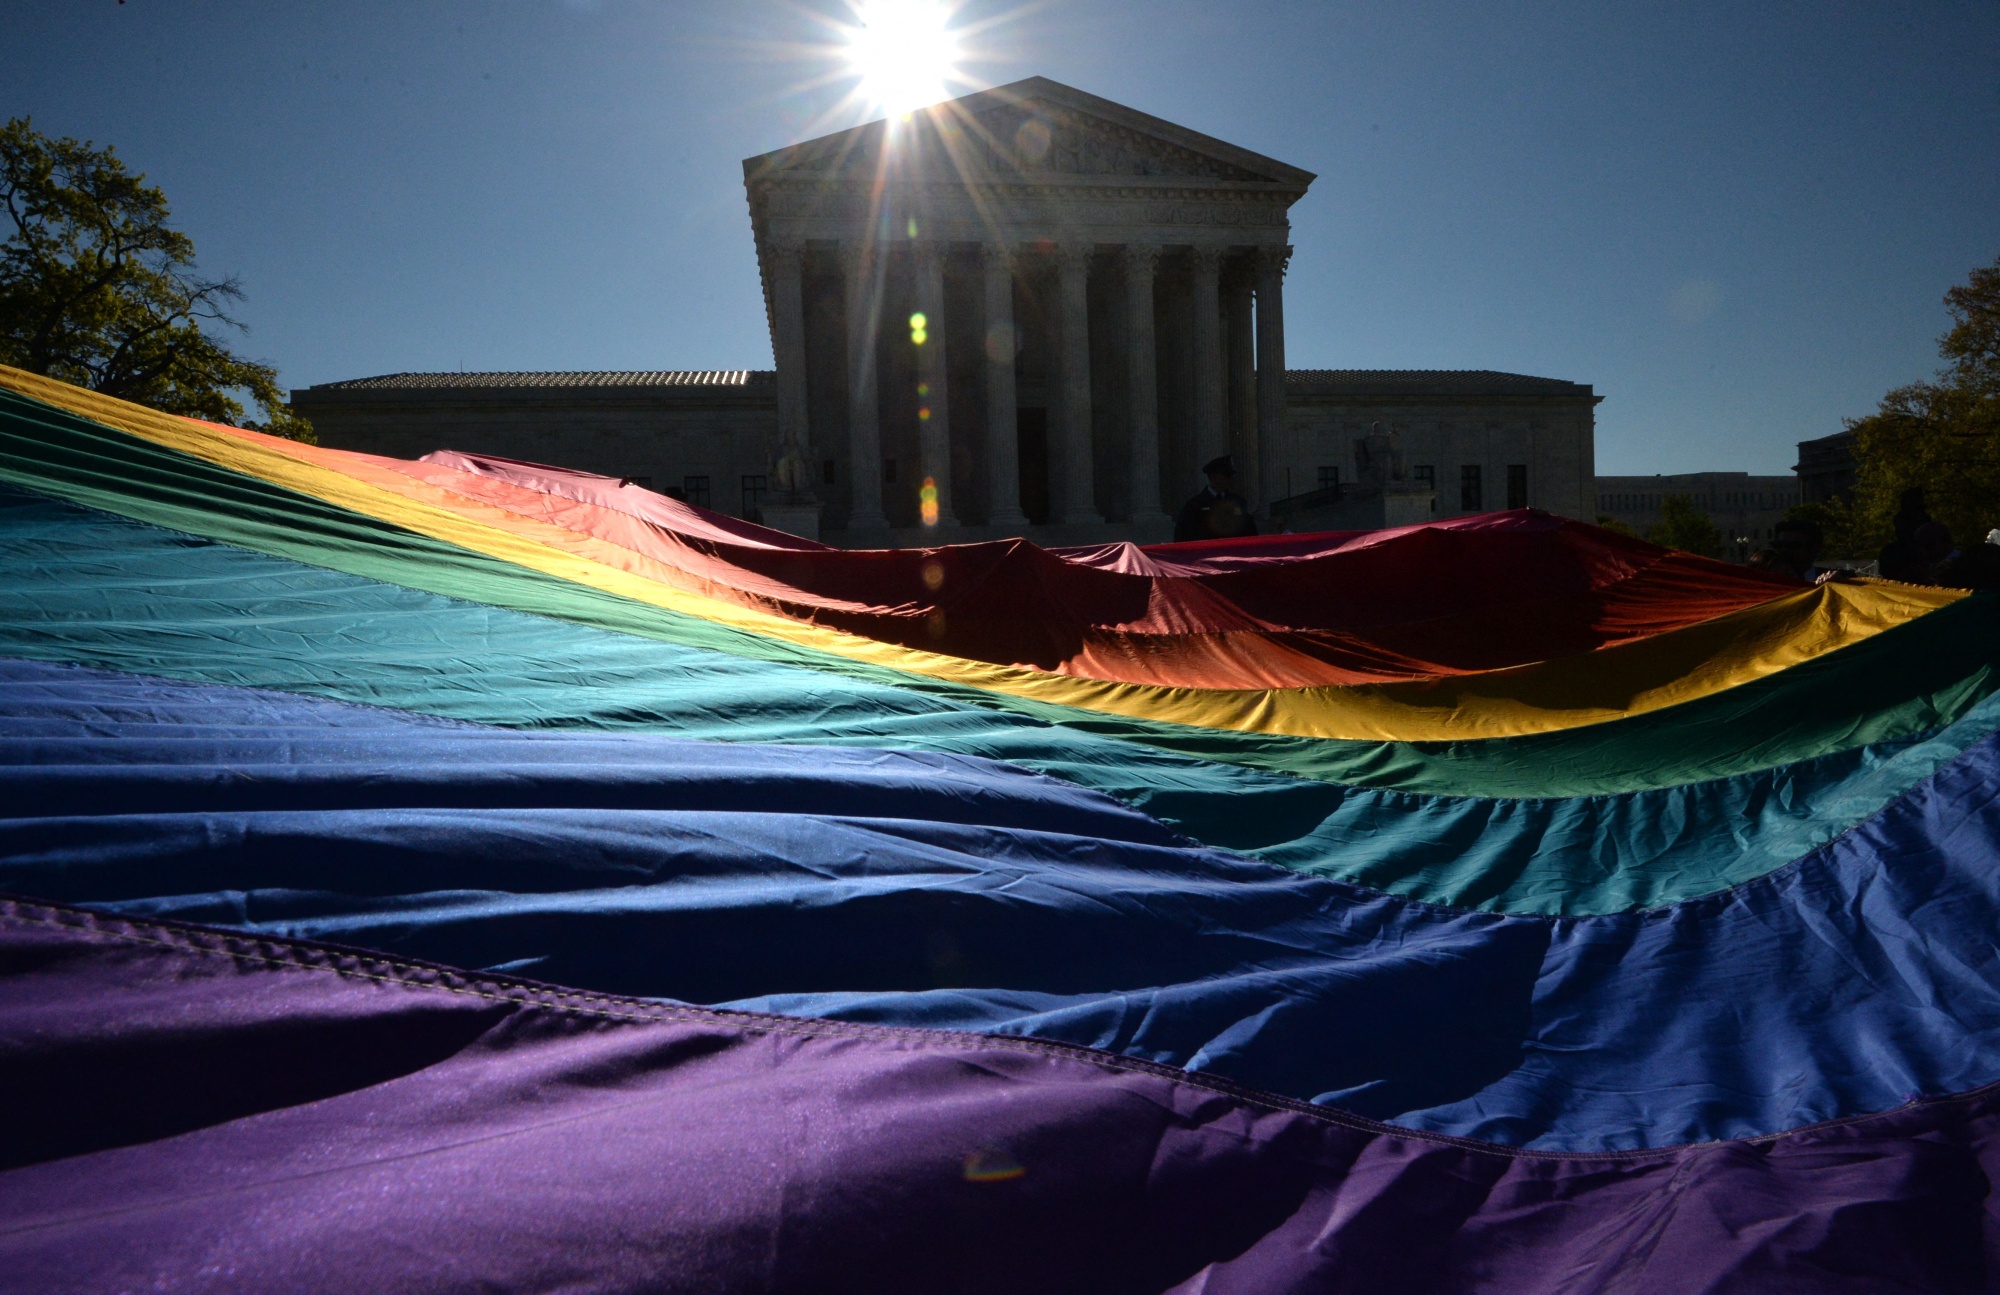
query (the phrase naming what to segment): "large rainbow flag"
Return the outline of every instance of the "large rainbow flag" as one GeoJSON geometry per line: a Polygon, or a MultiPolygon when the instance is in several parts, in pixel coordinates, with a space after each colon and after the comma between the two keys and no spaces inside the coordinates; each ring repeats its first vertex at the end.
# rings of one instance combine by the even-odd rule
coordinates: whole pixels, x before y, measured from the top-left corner
{"type": "Polygon", "coordinates": [[[1866,581],[1808,588],[1532,511],[1392,531],[1048,551],[1021,540],[880,553],[834,551],[592,475],[443,451],[413,463],[312,447],[154,412],[4,368],[0,377],[0,1287],[31,1291],[1960,1291],[2000,1284],[2000,611],[1993,596],[1866,581]]]}

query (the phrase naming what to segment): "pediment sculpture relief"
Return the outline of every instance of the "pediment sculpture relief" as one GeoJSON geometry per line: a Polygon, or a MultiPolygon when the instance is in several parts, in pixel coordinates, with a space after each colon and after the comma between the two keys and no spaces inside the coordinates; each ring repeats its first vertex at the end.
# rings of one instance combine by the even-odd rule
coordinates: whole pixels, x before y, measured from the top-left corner
{"type": "Polygon", "coordinates": [[[1212,157],[1106,121],[1073,112],[1030,104],[1009,106],[981,114],[964,134],[976,140],[976,153],[987,170],[1008,172],[1128,176],[1180,176],[1213,179],[1254,180],[1265,178],[1212,157]]]}
{"type": "MultiPolygon", "coordinates": [[[[968,120],[918,121],[914,132],[898,140],[900,170],[941,178],[972,172],[995,174],[1187,177],[1191,179],[1256,181],[1269,178],[1203,153],[1098,118],[1053,106],[1029,103],[1000,106],[968,120]]],[[[879,128],[848,136],[844,145],[793,160],[786,168],[794,172],[872,178],[881,173],[881,151],[887,137],[879,128]]]]}

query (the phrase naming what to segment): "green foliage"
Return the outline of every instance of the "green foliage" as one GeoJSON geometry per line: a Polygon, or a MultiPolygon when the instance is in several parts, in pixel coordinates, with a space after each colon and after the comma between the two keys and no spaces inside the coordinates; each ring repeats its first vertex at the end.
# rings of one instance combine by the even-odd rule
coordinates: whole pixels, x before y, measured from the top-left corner
{"type": "Polygon", "coordinates": [[[1645,538],[1657,544],[1709,557],[1721,556],[1723,549],[1723,536],[1713,522],[1685,494],[1671,494],[1662,499],[1660,523],[1648,529],[1645,538]]]}
{"type": "Polygon", "coordinates": [[[1640,538],[1637,531],[1620,519],[1612,515],[1606,514],[1598,514],[1595,519],[1595,524],[1601,528],[1635,538],[1640,538]]]}
{"type": "Polygon", "coordinates": [[[239,281],[198,276],[192,240],[168,226],[169,211],[163,191],[128,171],[112,149],[41,135],[25,117],[0,125],[0,201],[13,228],[0,249],[0,362],[169,412],[229,423],[240,422],[246,410],[234,393],[246,391],[266,416],[261,429],[299,440],[315,440],[309,423],[292,413],[277,385],[275,367],[237,357],[209,328],[244,328],[225,308],[242,297],[239,281]]]}
{"type": "Polygon", "coordinates": [[[1812,522],[1820,528],[1823,539],[1822,555],[1831,558],[1873,558],[1881,546],[1881,541],[1875,539],[1853,507],[1843,499],[1797,504],[1785,513],[1786,520],[1800,520],[1812,522]]]}
{"type": "Polygon", "coordinates": [[[1974,270],[1966,284],[1948,290],[1944,301],[1955,323],[1940,339],[1939,354],[1949,362],[1934,379],[1890,391],[1874,414],[1847,423],[1858,434],[1855,449],[1859,470],[1852,510],[1855,553],[1871,555],[1894,537],[1893,520],[1905,489],[1924,487],[1929,513],[1947,526],[1960,544],[1977,542],[2000,523],[2000,260],[1991,266],[1974,270]]]}

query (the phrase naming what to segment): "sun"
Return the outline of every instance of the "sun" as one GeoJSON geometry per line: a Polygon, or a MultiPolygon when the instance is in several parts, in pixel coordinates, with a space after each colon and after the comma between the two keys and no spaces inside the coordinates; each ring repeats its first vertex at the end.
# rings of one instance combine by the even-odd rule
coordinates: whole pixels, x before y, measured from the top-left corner
{"type": "Polygon", "coordinates": [[[853,5],[856,25],[848,30],[846,56],[851,72],[859,78],[858,93],[893,118],[950,97],[949,83],[959,79],[957,64],[962,55],[951,22],[954,6],[937,0],[859,0],[853,5]]]}

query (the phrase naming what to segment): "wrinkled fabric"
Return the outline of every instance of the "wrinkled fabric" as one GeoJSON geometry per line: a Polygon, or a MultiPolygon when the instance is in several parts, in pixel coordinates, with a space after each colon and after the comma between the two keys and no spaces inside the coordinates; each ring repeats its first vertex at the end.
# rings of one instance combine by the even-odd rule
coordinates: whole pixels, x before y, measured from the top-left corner
{"type": "MultiPolygon", "coordinates": [[[[1390,531],[1327,535],[1311,548],[1233,549],[1227,559],[1191,545],[1155,558],[1132,544],[1051,550],[1017,539],[919,549],[849,552],[783,538],[599,476],[442,450],[413,463],[379,458],[370,462],[457,495],[659,558],[708,593],[908,646],[986,661],[1028,664],[1092,678],[1216,688],[1299,687],[1427,678],[1527,664],[1680,630],[1777,598],[1796,589],[1786,579],[1654,546],[1542,513],[1494,514],[1390,531]]],[[[345,468],[353,457],[302,448],[289,451],[345,468]]]]}
{"type": "Polygon", "coordinates": [[[2000,801],[2000,737],[1981,738],[1864,824],[1759,881],[1667,908],[1586,918],[1503,917],[1420,904],[1201,847],[1126,806],[1066,783],[969,757],[496,731],[285,696],[13,663],[0,680],[0,890],[526,974],[585,989],[813,1016],[1021,1035],[1105,1049],[1424,1129],[1555,1151],[1614,1149],[1771,1134],[1974,1087],[2000,1075],[2000,801]]]}
{"type": "MultiPolygon", "coordinates": [[[[1575,796],[1672,786],[1777,767],[1833,752],[1921,737],[1965,716],[2000,679],[2000,599],[1976,595],[1836,653],[1711,697],[1629,720],[1502,740],[1413,744],[1290,739],[1189,728],[1039,705],[844,662],[815,661],[711,627],[685,641],[662,642],[626,605],[595,604],[604,616],[532,615],[265,555],[0,489],[0,552],[10,576],[0,587],[0,652],[232,683],[287,687],[494,724],[653,728],[727,740],[934,746],[1028,763],[1119,795],[1213,843],[1248,849],[1295,838],[1327,813],[1316,780],[1430,793],[1517,797],[1575,796]],[[1206,794],[1217,789],[1258,799],[1259,809],[1206,794]]],[[[412,566],[449,565],[451,555],[421,550],[412,566]]],[[[385,536],[377,554],[418,538],[385,536]]]]}
{"type": "Polygon", "coordinates": [[[1993,1287],[1992,1092],[2000,1071],[2000,598],[1876,582],[1809,590],[1532,513],[1386,532],[1045,551],[1023,543],[851,555],[562,469],[444,454],[414,463],[293,445],[0,370],[0,888],[24,897],[0,909],[0,1272],[32,1289],[710,1289],[1973,1290],[1993,1287]]]}
{"type": "MultiPolygon", "coordinates": [[[[786,659],[818,669],[862,668],[951,688],[985,700],[1239,735],[1351,741],[1458,742],[1564,730],[1635,717],[1751,684],[1924,617],[1963,595],[1878,582],[1804,589],[1688,625],[1505,668],[1350,685],[1290,687],[1257,678],[1197,688],[1150,676],[1145,648],[1130,671],[1103,677],[953,650],[947,614],[935,608],[919,621],[932,647],[913,649],[888,629],[857,631],[734,598],[708,577],[570,525],[553,524],[424,483],[380,460],[177,419],[83,393],[71,397],[117,427],[0,390],[0,479],[130,517],[447,594],[637,631],[673,641],[786,659]],[[296,522],[316,512],[316,526],[302,534],[296,522]]],[[[982,545],[937,550],[921,572],[951,585],[982,545]]],[[[997,593],[975,605],[995,605],[1007,625],[1051,623],[1048,608],[1018,606],[997,593]]],[[[1209,637],[1177,615],[1157,648],[1168,657],[1209,637]]],[[[898,557],[865,553],[855,578],[898,557]]],[[[1558,600],[1582,609],[1597,595],[1575,588],[1558,600]]],[[[1399,591],[1452,580],[1442,576],[1388,583],[1399,591]]],[[[1417,620],[1422,633],[1452,638],[1434,616],[1417,620]]],[[[1248,663],[1254,656],[1211,643],[1224,659],[1248,663]]],[[[1500,523],[1491,540],[1503,548],[1515,529],[1500,523]]],[[[1520,578],[1520,602],[1551,591],[1529,590],[1520,578]]],[[[1335,538],[1329,560],[1351,555],[1335,538]]],[[[69,389],[38,379],[51,397],[69,389]]],[[[1545,608],[1537,623],[1559,619],[1545,608]]],[[[1411,542],[1430,543],[1420,527],[1411,542]]]]}
{"type": "Polygon", "coordinates": [[[300,444],[246,430],[165,416],[0,365],[0,420],[19,428],[21,469],[60,442],[89,444],[93,428],[301,492],[421,532],[443,512],[594,556],[680,588],[932,653],[1101,679],[1205,688],[1278,688],[1426,678],[1528,664],[1685,629],[1799,590],[1797,583],[1526,510],[1384,532],[1322,536],[1310,547],[1173,545],[1156,560],[1109,559],[1097,550],[1047,550],[1021,539],[904,550],[844,551],[783,535],[593,474],[441,450],[414,462],[300,444]]]}
{"type": "Polygon", "coordinates": [[[1990,1289],[1997,1233],[1988,1183],[2000,1169],[2000,1112],[1988,1091],[1762,1140],[1713,1143],[1631,1156],[1535,1156],[1399,1132],[1115,1058],[1029,1042],[720,1014],[566,991],[297,944],[16,904],[1,906],[0,1045],[8,1049],[10,1117],[0,1181],[0,1269],[17,1288],[48,1292],[588,1290],[594,1292],[970,1291],[1547,1292],[1968,1292],[1990,1289]]]}

